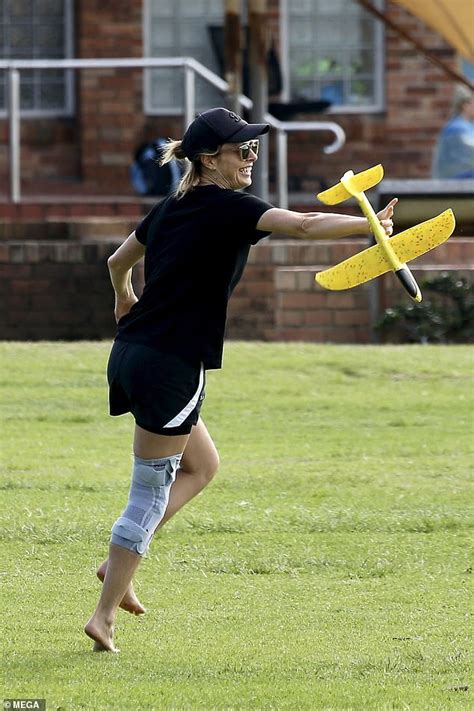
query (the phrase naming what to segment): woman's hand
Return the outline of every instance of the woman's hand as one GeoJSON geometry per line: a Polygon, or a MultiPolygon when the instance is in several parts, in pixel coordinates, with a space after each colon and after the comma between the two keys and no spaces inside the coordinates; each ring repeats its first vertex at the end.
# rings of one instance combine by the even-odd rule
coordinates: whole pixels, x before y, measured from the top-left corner
{"type": "Polygon", "coordinates": [[[108,258],[107,263],[111,280],[115,293],[115,307],[114,312],[117,323],[121,318],[127,314],[138,299],[134,292],[132,282],[132,268],[145,254],[145,246],[140,243],[136,238],[135,232],[132,232],[124,243],[108,258]]]}
{"type": "Polygon", "coordinates": [[[398,202],[398,198],[395,198],[390,201],[386,207],[377,213],[377,217],[385,231],[388,236],[391,236],[393,232],[393,223],[392,219],[394,211],[394,208],[398,202]]]}
{"type": "Polygon", "coordinates": [[[128,314],[133,305],[137,303],[138,299],[134,293],[126,299],[120,299],[116,297],[115,303],[115,307],[114,311],[116,322],[118,323],[120,319],[127,314],[128,314]]]}

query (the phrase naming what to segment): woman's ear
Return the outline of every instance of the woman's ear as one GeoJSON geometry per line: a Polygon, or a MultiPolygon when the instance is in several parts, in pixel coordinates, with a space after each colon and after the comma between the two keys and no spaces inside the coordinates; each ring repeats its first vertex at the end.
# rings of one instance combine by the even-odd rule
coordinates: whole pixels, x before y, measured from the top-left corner
{"type": "Polygon", "coordinates": [[[215,157],[210,155],[202,154],[200,157],[201,162],[203,166],[204,167],[213,170],[216,168],[215,163],[215,157]]]}

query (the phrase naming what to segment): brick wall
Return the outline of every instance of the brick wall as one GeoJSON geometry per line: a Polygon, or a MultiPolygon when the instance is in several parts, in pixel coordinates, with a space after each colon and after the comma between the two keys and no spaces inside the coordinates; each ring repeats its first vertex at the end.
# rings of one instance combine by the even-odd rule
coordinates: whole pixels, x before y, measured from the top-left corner
{"type": "MultiPolygon", "coordinates": [[[[65,231],[67,223],[51,224],[47,240],[34,240],[34,223],[30,223],[30,231],[11,226],[0,229],[0,339],[28,340],[49,339],[109,338],[114,334],[113,297],[106,266],[106,259],[122,241],[130,226],[125,219],[110,234],[104,233],[100,238],[88,222],[69,224],[69,232],[65,231]]],[[[227,334],[229,338],[276,340],[301,340],[320,342],[367,342],[371,340],[372,299],[375,287],[380,305],[387,306],[409,299],[390,275],[354,290],[335,292],[325,291],[314,282],[314,273],[351,255],[368,244],[366,238],[352,238],[346,240],[314,242],[300,242],[293,240],[267,240],[252,249],[247,269],[230,302],[227,334]]],[[[416,277],[449,269],[472,275],[474,271],[474,242],[472,238],[452,237],[445,245],[419,259],[413,269],[416,277]]],[[[138,293],[142,282],[142,270],[137,268],[135,277],[138,293]]]]}
{"type": "MultiPolygon", "coordinates": [[[[53,181],[57,185],[58,181],[69,181],[76,180],[80,172],[80,164],[78,147],[79,143],[77,121],[73,118],[55,119],[23,119],[21,123],[21,175],[31,180],[44,182],[53,181]]],[[[9,153],[8,148],[8,127],[5,121],[0,120],[0,187],[0,192],[6,191],[8,180],[9,153]]]]}
{"type": "MultiPolygon", "coordinates": [[[[22,172],[27,188],[36,193],[46,191],[50,182],[57,188],[58,180],[74,182],[76,191],[86,186],[104,194],[131,192],[127,169],[134,149],[143,141],[160,135],[178,137],[182,134],[182,117],[147,117],[143,115],[142,75],[140,71],[88,70],[77,73],[76,92],[77,96],[76,115],[70,119],[22,121],[22,172]]],[[[454,83],[390,29],[386,31],[386,112],[378,114],[335,114],[333,118],[342,125],[347,134],[347,144],[340,152],[326,157],[321,148],[332,137],[317,133],[291,135],[289,141],[290,170],[288,175],[292,191],[314,192],[319,190],[321,176],[332,182],[349,168],[359,170],[377,162],[383,162],[390,177],[428,177],[434,140],[449,112],[454,83]]],[[[76,5],[76,57],[143,57],[142,0],[77,0],[76,5]]],[[[454,55],[437,35],[402,9],[388,1],[386,7],[389,16],[415,35],[423,45],[454,65],[454,55]]],[[[0,121],[0,178],[6,189],[8,155],[6,147],[8,129],[5,121],[0,121]]],[[[278,4],[273,0],[269,9],[272,34],[278,35],[278,4]]],[[[298,115],[299,119],[321,117],[298,115]]]]}
{"type": "Polygon", "coordinates": [[[0,308],[1,338],[7,340],[22,340],[91,338],[95,339],[110,336],[115,332],[112,316],[113,304],[113,294],[109,286],[105,262],[112,249],[108,244],[82,244],[25,242],[17,244],[0,245],[0,308]]]}

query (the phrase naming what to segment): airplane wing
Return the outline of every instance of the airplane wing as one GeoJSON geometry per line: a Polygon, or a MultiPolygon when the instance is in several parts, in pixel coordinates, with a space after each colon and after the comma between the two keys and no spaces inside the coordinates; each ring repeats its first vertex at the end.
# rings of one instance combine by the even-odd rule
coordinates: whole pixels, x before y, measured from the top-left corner
{"type": "MultiPolygon", "coordinates": [[[[380,245],[374,245],[331,268],[318,273],[315,278],[320,285],[328,289],[335,290],[347,289],[362,284],[391,270],[391,266],[380,245]]],[[[452,210],[448,209],[436,217],[419,224],[392,237],[388,242],[402,263],[407,262],[427,252],[446,241],[453,232],[455,225],[455,219],[452,210]]]]}
{"type": "Polygon", "coordinates": [[[391,270],[391,267],[389,262],[379,245],[375,245],[357,254],[330,268],[316,274],[315,279],[322,286],[331,290],[341,290],[350,288],[364,283],[391,270]]]}
{"type": "Polygon", "coordinates": [[[443,243],[450,237],[454,230],[456,224],[454,214],[450,208],[435,217],[421,223],[398,234],[389,240],[389,244],[392,246],[398,257],[403,262],[407,262],[418,257],[443,243]]]}

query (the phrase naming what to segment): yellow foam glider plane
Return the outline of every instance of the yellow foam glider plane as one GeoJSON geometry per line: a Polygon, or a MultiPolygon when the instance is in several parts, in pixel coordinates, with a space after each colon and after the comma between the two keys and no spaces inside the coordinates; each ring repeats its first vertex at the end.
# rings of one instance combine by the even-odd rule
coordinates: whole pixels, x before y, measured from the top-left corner
{"type": "Polygon", "coordinates": [[[338,184],[318,194],[318,200],[329,205],[335,205],[351,197],[355,197],[368,221],[377,244],[330,268],[316,274],[315,279],[322,286],[331,290],[347,289],[362,284],[391,270],[394,272],[412,299],[419,303],[422,299],[420,289],[406,263],[436,247],[448,239],[454,231],[455,219],[451,209],[446,210],[437,216],[408,229],[392,237],[388,237],[364,192],[380,182],[384,174],[383,168],[380,164],[354,175],[353,171],[347,171],[338,184]]]}

